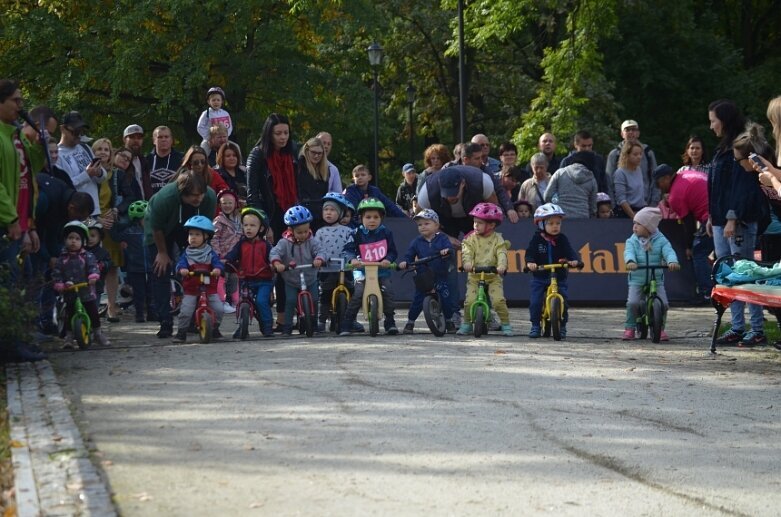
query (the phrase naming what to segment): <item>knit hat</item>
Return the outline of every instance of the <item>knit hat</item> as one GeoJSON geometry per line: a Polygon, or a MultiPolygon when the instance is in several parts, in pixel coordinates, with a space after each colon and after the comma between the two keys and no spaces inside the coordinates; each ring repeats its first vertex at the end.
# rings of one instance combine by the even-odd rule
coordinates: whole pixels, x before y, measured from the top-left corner
{"type": "Polygon", "coordinates": [[[323,208],[330,207],[334,208],[337,212],[338,213],[340,218],[344,216],[344,207],[338,203],[332,200],[325,200],[322,205],[323,208]]]}
{"type": "Polygon", "coordinates": [[[634,222],[646,228],[651,234],[655,233],[662,218],[662,215],[660,209],[656,207],[646,207],[637,212],[634,217],[634,222]]]}

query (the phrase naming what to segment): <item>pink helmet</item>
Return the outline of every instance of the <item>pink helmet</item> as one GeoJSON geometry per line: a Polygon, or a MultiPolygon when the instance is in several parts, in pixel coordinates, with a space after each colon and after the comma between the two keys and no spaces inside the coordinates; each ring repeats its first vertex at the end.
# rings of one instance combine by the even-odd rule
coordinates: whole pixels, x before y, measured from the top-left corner
{"type": "Polygon", "coordinates": [[[500,208],[493,203],[485,202],[481,202],[474,206],[474,207],[469,213],[469,215],[486,221],[491,221],[501,225],[504,217],[500,208]]]}

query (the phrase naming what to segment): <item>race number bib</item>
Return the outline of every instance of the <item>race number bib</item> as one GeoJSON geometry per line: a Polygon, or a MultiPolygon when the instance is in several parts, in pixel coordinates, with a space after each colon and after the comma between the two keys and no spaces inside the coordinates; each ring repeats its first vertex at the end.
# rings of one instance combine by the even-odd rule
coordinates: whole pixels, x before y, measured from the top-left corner
{"type": "Polygon", "coordinates": [[[361,260],[365,262],[377,262],[382,261],[386,257],[388,250],[388,246],[387,241],[385,239],[378,241],[369,243],[359,244],[359,249],[361,260]]]}

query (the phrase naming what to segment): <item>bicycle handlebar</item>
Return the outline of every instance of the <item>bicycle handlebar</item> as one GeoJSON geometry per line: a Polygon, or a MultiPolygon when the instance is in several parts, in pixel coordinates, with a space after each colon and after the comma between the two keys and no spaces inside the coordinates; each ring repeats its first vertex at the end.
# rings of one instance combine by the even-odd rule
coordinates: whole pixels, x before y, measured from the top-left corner
{"type": "MultiPolygon", "coordinates": [[[[537,266],[537,270],[532,271],[526,266],[524,266],[523,271],[525,273],[536,272],[540,270],[553,272],[557,269],[569,269],[573,267],[566,262],[561,263],[547,264],[542,264],[537,266]]],[[[584,263],[579,261],[575,268],[581,271],[584,267],[584,263]]]]}
{"type": "Polygon", "coordinates": [[[658,265],[646,265],[642,266],[638,265],[636,266],[636,270],[649,270],[664,269],[668,269],[669,265],[669,264],[660,265],[662,264],[658,265]]]}
{"type": "Polygon", "coordinates": [[[312,264],[297,264],[293,262],[291,263],[290,263],[285,266],[285,270],[287,271],[295,269],[305,269],[314,268],[316,267],[312,264]]]}
{"type": "Polygon", "coordinates": [[[436,254],[428,257],[420,258],[414,261],[407,262],[407,268],[416,267],[414,266],[422,265],[437,259],[443,259],[450,256],[450,251],[444,255],[436,254]]]}
{"type": "Polygon", "coordinates": [[[88,282],[79,282],[81,283],[77,283],[70,285],[66,285],[63,290],[64,291],[77,291],[82,288],[90,286],[88,282]]]}

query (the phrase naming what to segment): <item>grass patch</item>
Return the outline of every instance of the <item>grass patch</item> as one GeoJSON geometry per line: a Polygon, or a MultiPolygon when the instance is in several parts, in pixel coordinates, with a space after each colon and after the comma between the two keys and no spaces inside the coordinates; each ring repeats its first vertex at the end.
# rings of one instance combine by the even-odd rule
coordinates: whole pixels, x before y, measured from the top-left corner
{"type": "Polygon", "coordinates": [[[6,378],[5,369],[0,366],[0,515],[16,515],[15,500],[13,495],[14,477],[11,455],[11,448],[10,427],[7,406],[7,399],[6,378]]]}

